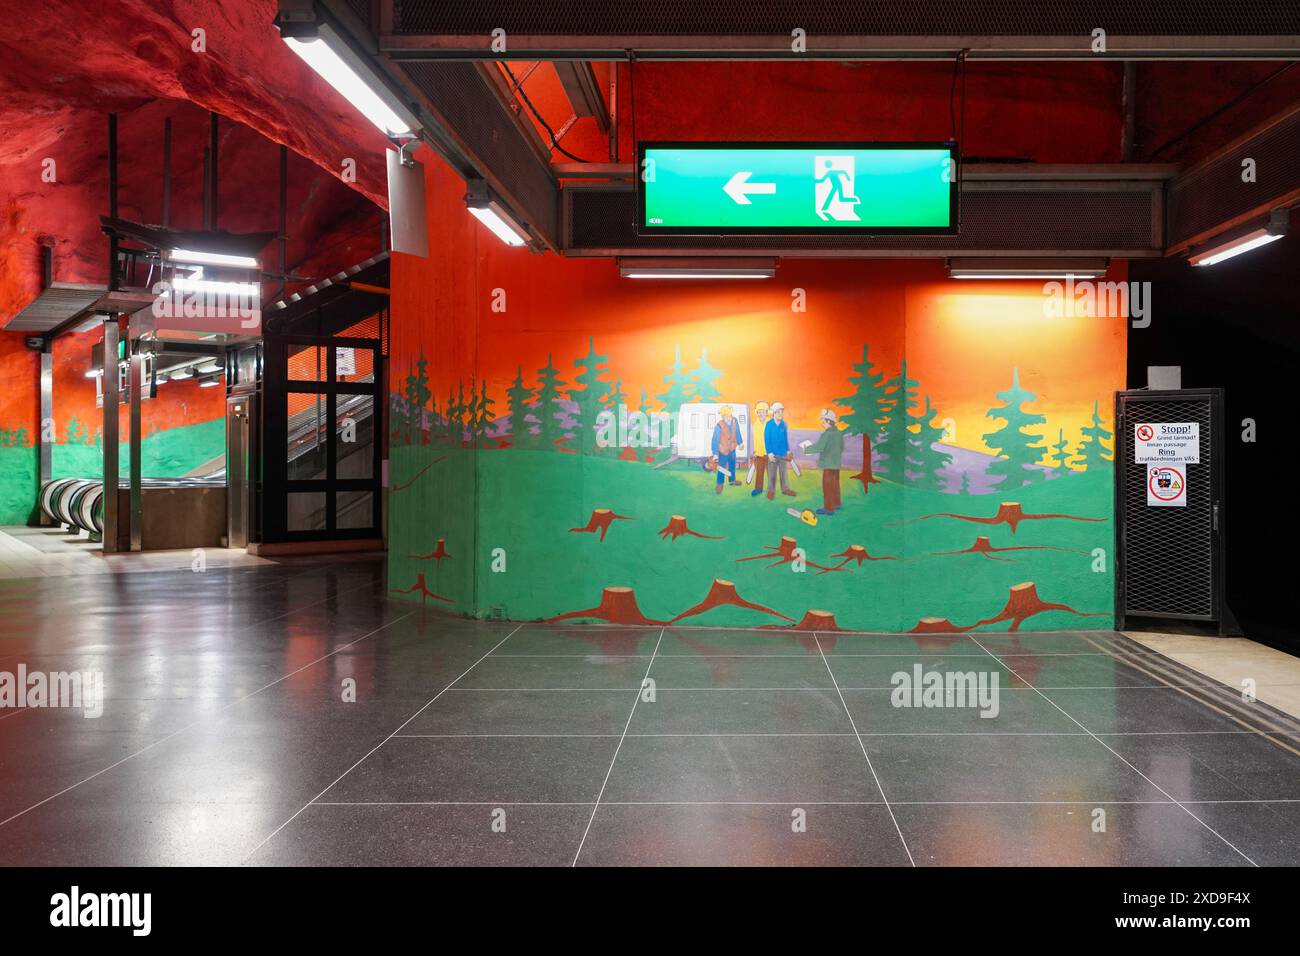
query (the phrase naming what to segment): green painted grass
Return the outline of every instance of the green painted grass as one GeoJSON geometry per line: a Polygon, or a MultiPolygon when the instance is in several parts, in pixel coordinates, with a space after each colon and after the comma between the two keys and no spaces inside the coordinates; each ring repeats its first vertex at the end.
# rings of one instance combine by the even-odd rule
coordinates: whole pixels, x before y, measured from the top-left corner
{"type": "MultiPolygon", "coordinates": [[[[923,616],[945,617],[962,626],[998,614],[1012,585],[1033,580],[1043,600],[1106,616],[1085,618],[1054,610],[1032,618],[1023,629],[1110,628],[1113,605],[1111,472],[1067,476],[1010,492],[962,497],[881,482],[867,495],[842,471],[844,509],[811,527],[785,513],[786,507],[815,509],[821,505],[821,472],[811,469],[791,482],[799,497],[751,498],[748,485],[714,494],[712,475],[699,470],[663,469],[616,459],[524,450],[478,451],[415,446],[392,449],[392,479],[401,485],[434,458],[443,459],[390,499],[390,581],[404,588],[423,570],[429,589],[455,600],[449,607],[479,616],[498,606],[513,620],[542,619],[598,604],[604,586],[632,586],[645,616],[666,620],[703,599],[714,577],[734,581],[741,596],[799,620],[810,607],[831,611],[844,629],[890,631],[908,630],[923,616]],[[1109,519],[1101,523],[1049,520],[1026,521],[1016,530],[947,519],[909,520],[938,511],[991,517],[1002,500],[1019,500],[1026,512],[1057,512],[1109,519]],[[736,562],[775,547],[782,535],[794,536],[811,565],[802,573],[764,561],[736,562]],[[1025,551],[998,555],[1008,562],[976,555],[930,556],[968,547],[983,533],[994,546],[1048,545],[1085,552],[1025,551]],[[871,555],[905,559],[849,564],[844,571],[820,574],[812,564],[837,565],[833,554],[863,544],[871,555]],[[602,543],[597,534],[572,533],[598,507],[635,519],[615,522],[602,543]],[[723,539],[659,538],[672,513],[685,515],[691,529],[723,539]],[[430,553],[441,536],[453,558],[439,562],[411,560],[409,555],[430,553]],[[1106,549],[1104,573],[1093,572],[1093,548],[1106,549]],[[504,549],[506,571],[491,572],[494,549],[504,549]]],[[[781,621],[749,609],[719,608],[682,622],[707,626],[751,626],[781,621]]]]}

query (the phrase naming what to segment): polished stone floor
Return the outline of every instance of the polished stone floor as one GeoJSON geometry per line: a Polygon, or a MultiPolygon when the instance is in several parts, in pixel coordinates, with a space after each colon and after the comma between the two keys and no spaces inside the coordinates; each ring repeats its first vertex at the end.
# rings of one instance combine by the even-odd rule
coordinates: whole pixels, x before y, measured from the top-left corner
{"type": "Polygon", "coordinates": [[[728,630],[568,628],[462,621],[386,599],[382,563],[356,557],[247,567],[0,581],[0,672],[102,672],[105,690],[102,717],[70,709],[0,708],[0,864],[383,864],[1300,865],[1300,722],[1123,637],[1101,632],[892,636],[728,630]],[[929,672],[998,676],[998,714],[986,718],[973,706],[897,707],[891,699],[893,676],[929,672]]]}

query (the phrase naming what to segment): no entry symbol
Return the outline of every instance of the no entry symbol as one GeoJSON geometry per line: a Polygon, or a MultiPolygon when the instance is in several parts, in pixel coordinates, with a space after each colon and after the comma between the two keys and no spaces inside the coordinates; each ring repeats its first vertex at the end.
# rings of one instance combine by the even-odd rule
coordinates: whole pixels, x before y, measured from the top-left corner
{"type": "Polygon", "coordinates": [[[1168,466],[1150,466],[1148,477],[1148,505],[1183,505],[1185,501],[1186,482],[1184,474],[1180,469],[1168,466]]]}
{"type": "Polygon", "coordinates": [[[1154,436],[1154,431],[1150,425],[1142,424],[1137,427],[1137,431],[1136,433],[1139,440],[1146,441],[1150,441],[1154,436]]]}

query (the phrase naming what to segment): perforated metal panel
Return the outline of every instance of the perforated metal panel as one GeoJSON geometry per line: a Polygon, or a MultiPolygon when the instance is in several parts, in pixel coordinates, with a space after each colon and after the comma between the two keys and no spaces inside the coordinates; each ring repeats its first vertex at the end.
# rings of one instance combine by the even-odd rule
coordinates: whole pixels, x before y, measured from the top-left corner
{"type": "Polygon", "coordinates": [[[787,35],[797,25],[812,33],[887,36],[929,35],[974,36],[1089,35],[1095,27],[1104,26],[1111,35],[1282,35],[1300,32],[1300,5],[1291,0],[1255,0],[1236,4],[1205,0],[1093,0],[1087,4],[1062,0],[929,0],[923,3],[882,0],[805,0],[795,5],[786,0],[725,0],[709,3],[692,0],[395,0],[395,29],[402,34],[489,34],[495,28],[523,34],[756,35],[787,35]]]}
{"type": "Polygon", "coordinates": [[[417,62],[400,65],[431,108],[439,116],[445,129],[456,137],[457,145],[479,170],[491,170],[528,222],[550,241],[557,239],[557,188],[548,166],[539,158],[516,125],[507,108],[488,86],[478,66],[469,62],[417,62]]]}
{"type": "Polygon", "coordinates": [[[1220,390],[1182,390],[1165,392],[1131,391],[1118,394],[1116,421],[1118,571],[1117,616],[1130,615],[1219,621],[1221,604],[1221,537],[1218,518],[1222,468],[1219,436],[1221,399],[1220,390]],[[1155,507],[1147,505],[1147,465],[1134,463],[1134,427],[1140,423],[1177,423],[1198,422],[1200,433],[1200,464],[1187,464],[1187,503],[1185,507],[1155,507]]]}
{"type": "Polygon", "coordinates": [[[1059,190],[963,190],[960,201],[960,231],[957,236],[827,237],[645,237],[635,234],[635,193],[630,189],[576,189],[563,191],[565,252],[572,254],[609,254],[674,249],[794,249],[933,250],[937,255],[955,250],[1065,251],[1144,255],[1161,248],[1154,217],[1155,191],[1059,190]]]}
{"type": "Polygon", "coordinates": [[[1171,249],[1177,249],[1211,234],[1224,223],[1257,210],[1265,210],[1300,191],[1300,114],[1298,110],[1224,154],[1177,177],[1169,186],[1169,232],[1171,249]],[[1242,161],[1248,157],[1255,161],[1257,179],[1250,182],[1243,181],[1242,161]]]}

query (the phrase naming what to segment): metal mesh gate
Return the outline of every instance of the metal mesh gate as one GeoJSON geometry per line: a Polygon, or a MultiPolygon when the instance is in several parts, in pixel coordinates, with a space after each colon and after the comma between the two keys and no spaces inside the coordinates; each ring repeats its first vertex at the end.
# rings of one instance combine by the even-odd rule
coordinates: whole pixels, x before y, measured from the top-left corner
{"type": "Polygon", "coordinates": [[[1116,500],[1119,580],[1117,618],[1128,615],[1209,620],[1220,620],[1221,561],[1219,519],[1221,476],[1220,426],[1221,392],[1206,390],[1120,392],[1117,396],[1117,477],[1116,500]],[[1182,507],[1154,507],[1147,504],[1148,465],[1135,463],[1135,429],[1138,424],[1183,423],[1199,423],[1200,463],[1186,466],[1186,505],[1182,507]]]}

